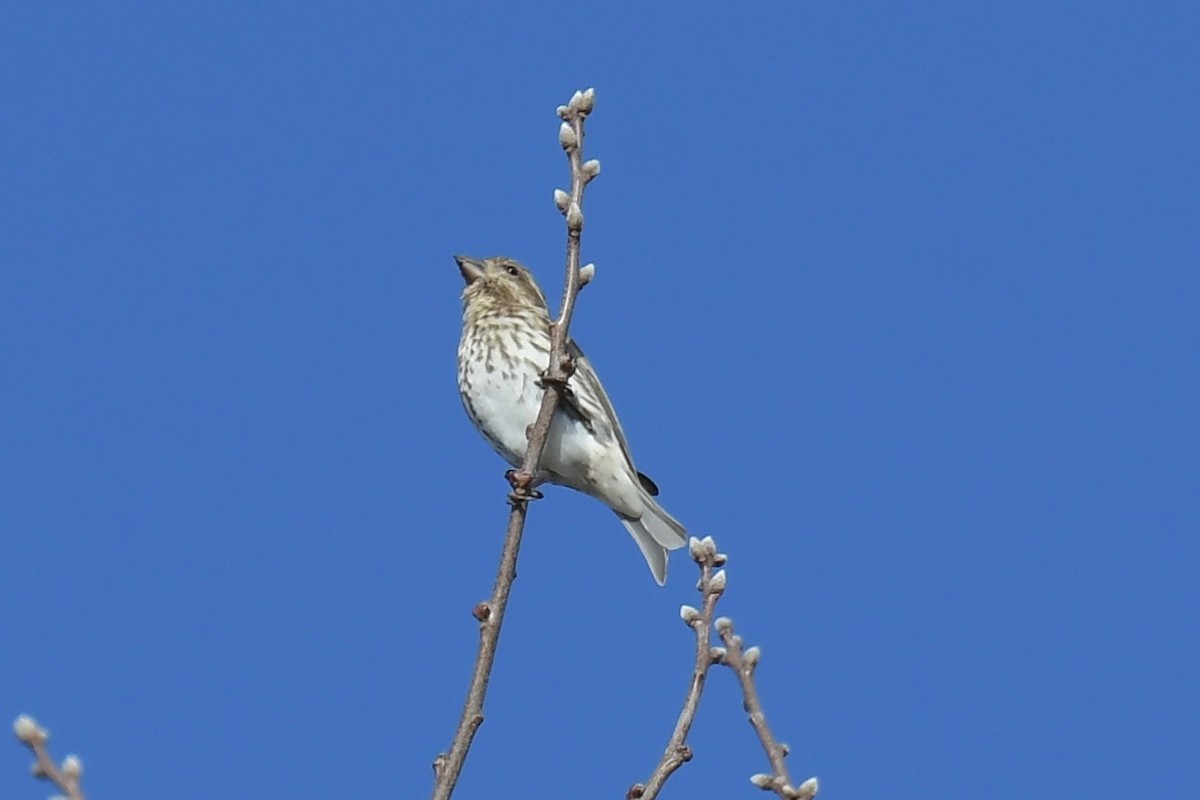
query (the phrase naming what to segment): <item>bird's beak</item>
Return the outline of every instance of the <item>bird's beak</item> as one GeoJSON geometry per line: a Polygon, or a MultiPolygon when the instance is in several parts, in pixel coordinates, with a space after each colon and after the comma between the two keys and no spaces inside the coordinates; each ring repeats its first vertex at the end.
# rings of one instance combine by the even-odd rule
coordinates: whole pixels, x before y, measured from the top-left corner
{"type": "Polygon", "coordinates": [[[484,268],[482,263],[469,257],[460,255],[456,255],[454,258],[467,285],[469,285],[480,278],[484,276],[484,268]]]}

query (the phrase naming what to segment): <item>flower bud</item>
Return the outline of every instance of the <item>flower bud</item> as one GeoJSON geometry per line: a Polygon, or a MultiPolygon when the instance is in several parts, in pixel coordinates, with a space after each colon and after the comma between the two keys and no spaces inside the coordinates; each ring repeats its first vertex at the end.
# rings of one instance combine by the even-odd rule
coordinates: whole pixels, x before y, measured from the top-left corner
{"type": "Polygon", "coordinates": [[[725,663],[727,652],[726,648],[722,647],[712,647],[709,651],[711,662],[721,664],[725,663]]]}
{"type": "Polygon", "coordinates": [[[591,112],[594,108],[595,100],[595,88],[587,88],[582,94],[581,101],[579,105],[579,109],[582,113],[587,114],[591,112]]]}
{"type": "Polygon", "coordinates": [[[743,657],[747,668],[752,671],[757,665],[761,657],[761,649],[757,646],[753,646],[745,650],[743,657]]]}
{"type": "Polygon", "coordinates": [[[563,122],[560,127],[559,134],[559,140],[560,144],[564,150],[570,150],[575,149],[578,145],[578,138],[572,126],[567,122],[563,122]]]}
{"type": "Polygon", "coordinates": [[[818,794],[819,784],[817,777],[811,777],[797,786],[795,796],[800,800],[810,800],[818,794]]]}
{"type": "Polygon", "coordinates": [[[770,790],[772,784],[774,780],[774,776],[763,773],[759,773],[754,775],[750,778],[750,782],[759,789],[770,790]]]}
{"type": "Polygon", "coordinates": [[[581,285],[586,285],[592,281],[595,275],[595,263],[589,263],[580,268],[580,277],[581,285]]]}
{"type": "Polygon", "coordinates": [[[715,626],[718,632],[723,635],[732,629],[733,623],[731,619],[727,617],[720,617],[715,622],[715,626]]]}
{"type": "Polygon", "coordinates": [[[726,587],[726,575],[725,570],[721,569],[716,572],[712,577],[709,584],[711,591],[718,594],[723,593],[726,587]]]}
{"type": "Polygon", "coordinates": [[[565,214],[570,203],[570,197],[568,193],[561,189],[554,189],[554,202],[559,211],[565,214]]]}
{"type": "Polygon", "coordinates": [[[569,113],[577,111],[580,107],[583,100],[583,96],[582,92],[578,90],[574,92],[567,105],[568,111],[569,113]]]}
{"type": "Polygon", "coordinates": [[[599,159],[592,159],[585,162],[581,165],[581,170],[587,178],[589,180],[595,178],[600,172],[601,167],[599,159]]]}
{"type": "Polygon", "coordinates": [[[578,231],[582,229],[583,225],[583,215],[578,203],[571,202],[566,214],[568,228],[573,231],[578,231]]]}
{"type": "Polygon", "coordinates": [[[699,610],[687,604],[681,606],[680,611],[680,616],[683,621],[690,626],[699,622],[701,618],[701,614],[699,610]]]}
{"type": "Polygon", "coordinates": [[[32,743],[39,738],[39,733],[40,729],[36,721],[31,717],[27,715],[19,715],[14,722],[13,729],[16,736],[21,742],[28,744],[32,743]]]}
{"type": "Polygon", "coordinates": [[[79,780],[83,773],[83,765],[81,760],[75,755],[67,755],[63,760],[60,768],[63,775],[69,779],[79,780]]]}

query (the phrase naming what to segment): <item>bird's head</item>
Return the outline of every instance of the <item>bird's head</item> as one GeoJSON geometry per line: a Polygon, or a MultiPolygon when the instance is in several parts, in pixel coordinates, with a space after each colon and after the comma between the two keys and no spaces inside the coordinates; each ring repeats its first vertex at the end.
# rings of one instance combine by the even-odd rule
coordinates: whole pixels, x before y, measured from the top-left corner
{"type": "Polygon", "coordinates": [[[455,260],[466,283],[463,295],[464,305],[469,309],[504,311],[534,308],[542,312],[549,313],[545,297],[528,269],[513,259],[498,256],[480,259],[457,255],[455,260]]]}

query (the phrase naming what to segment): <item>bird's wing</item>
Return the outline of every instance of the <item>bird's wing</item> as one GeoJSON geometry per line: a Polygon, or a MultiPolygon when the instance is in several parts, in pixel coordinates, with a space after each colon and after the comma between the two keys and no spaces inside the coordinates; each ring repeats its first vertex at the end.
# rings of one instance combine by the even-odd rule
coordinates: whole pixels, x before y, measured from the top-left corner
{"type": "MultiPolygon", "coordinates": [[[[644,490],[651,496],[657,496],[659,492],[658,488],[652,480],[636,470],[626,438],[614,409],[592,365],[576,342],[572,340],[567,343],[567,351],[575,366],[574,377],[580,381],[584,399],[594,398],[599,405],[598,413],[611,423],[612,430],[629,467],[637,476],[644,490]]],[[[594,414],[588,414],[586,409],[582,407],[578,393],[569,393],[563,399],[570,407],[587,424],[595,425],[594,414]]]]}

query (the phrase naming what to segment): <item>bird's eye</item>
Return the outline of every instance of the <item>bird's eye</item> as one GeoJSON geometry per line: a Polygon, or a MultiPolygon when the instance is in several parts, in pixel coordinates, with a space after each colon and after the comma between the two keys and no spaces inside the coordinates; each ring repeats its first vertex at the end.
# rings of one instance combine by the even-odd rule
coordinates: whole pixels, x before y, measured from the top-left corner
{"type": "Polygon", "coordinates": [[[508,274],[512,276],[517,276],[519,272],[515,266],[509,265],[504,268],[508,274]]]}

